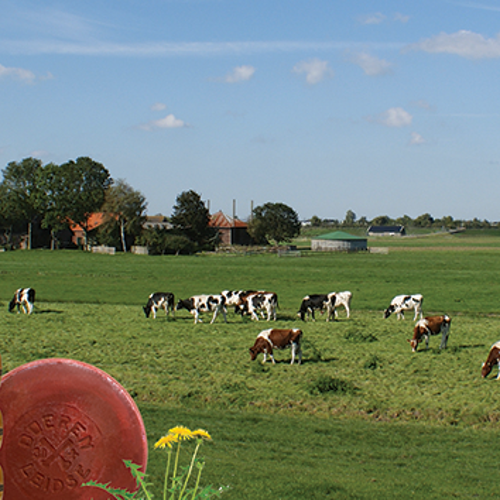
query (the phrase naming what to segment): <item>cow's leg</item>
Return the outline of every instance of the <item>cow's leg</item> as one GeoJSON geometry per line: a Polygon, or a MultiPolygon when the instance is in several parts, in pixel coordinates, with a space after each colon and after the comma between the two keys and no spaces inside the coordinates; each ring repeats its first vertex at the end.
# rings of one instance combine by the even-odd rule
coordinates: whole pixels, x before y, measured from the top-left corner
{"type": "Polygon", "coordinates": [[[157,307],[153,306],[151,308],[152,315],[153,313],[153,318],[156,319],[156,308],[157,307]]]}
{"type": "MultiPolygon", "coordinates": [[[[417,307],[416,307],[414,311],[414,320],[412,321],[416,321],[417,318],[419,314],[419,311],[417,307]]],[[[422,320],[422,316],[421,314],[421,318],[422,320]]]]}
{"type": "Polygon", "coordinates": [[[197,324],[199,321],[201,324],[202,320],[200,317],[198,309],[194,309],[192,312],[192,313],[194,317],[194,324],[197,324]]]}
{"type": "Polygon", "coordinates": [[[216,307],[214,310],[213,316],[211,321],[210,324],[213,324],[214,323],[219,311],[220,310],[216,307]]]}
{"type": "Polygon", "coordinates": [[[252,309],[251,312],[251,319],[255,321],[259,321],[259,318],[254,309],[252,309]]]}
{"type": "Polygon", "coordinates": [[[296,345],[293,341],[291,344],[291,363],[289,364],[293,364],[295,360],[295,357],[296,345]]]}
{"type": "Polygon", "coordinates": [[[426,349],[427,350],[429,346],[429,335],[425,335],[426,349]]]}
{"type": "Polygon", "coordinates": [[[498,368],[499,370],[498,375],[496,379],[499,380],[500,380],[500,358],[498,361],[498,368]]]}
{"type": "Polygon", "coordinates": [[[446,348],[447,344],[448,334],[448,332],[444,331],[443,333],[442,331],[442,336],[441,340],[440,349],[446,348]]]}
{"type": "Polygon", "coordinates": [[[227,323],[226,309],[223,305],[222,310],[222,312],[225,324],[226,323],[227,323]]]}
{"type": "Polygon", "coordinates": [[[28,314],[28,310],[26,306],[26,303],[24,302],[22,302],[21,306],[22,306],[24,314],[28,314]]]}

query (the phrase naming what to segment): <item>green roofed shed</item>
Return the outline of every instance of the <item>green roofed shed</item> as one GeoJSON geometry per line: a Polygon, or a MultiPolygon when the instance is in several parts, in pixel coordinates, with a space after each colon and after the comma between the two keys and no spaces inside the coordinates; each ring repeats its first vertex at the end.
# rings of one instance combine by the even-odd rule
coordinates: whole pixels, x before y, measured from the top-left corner
{"type": "Polygon", "coordinates": [[[343,231],[337,231],[329,233],[316,237],[311,240],[311,249],[314,251],[335,251],[348,252],[363,251],[367,250],[367,239],[359,236],[352,235],[343,231]]]}

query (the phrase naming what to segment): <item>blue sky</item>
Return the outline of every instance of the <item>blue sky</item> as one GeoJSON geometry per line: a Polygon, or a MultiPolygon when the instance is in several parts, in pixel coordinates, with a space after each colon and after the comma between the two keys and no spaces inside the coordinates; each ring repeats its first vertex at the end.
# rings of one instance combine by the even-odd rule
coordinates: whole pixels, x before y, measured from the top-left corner
{"type": "Polygon", "coordinates": [[[449,215],[457,219],[500,219],[500,1],[420,0],[416,1],[310,0],[47,0],[43,1],[1,0],[0,9],[0,166],[31,156],[59,164],[83,155],[105,164],[114,179],[124,179],[147,197],[149,214],[171,214],[177,194],[192,188],[210,203],[211,211],[232,212],[232,200],[236,199],[237,215],[244,220],[249,215],[251,203],[282,202],[294,208],[300,217],[343,218],[348,209],[369,219],[379,215],[416,217],[427,212],[436,218],[449,215]]]}

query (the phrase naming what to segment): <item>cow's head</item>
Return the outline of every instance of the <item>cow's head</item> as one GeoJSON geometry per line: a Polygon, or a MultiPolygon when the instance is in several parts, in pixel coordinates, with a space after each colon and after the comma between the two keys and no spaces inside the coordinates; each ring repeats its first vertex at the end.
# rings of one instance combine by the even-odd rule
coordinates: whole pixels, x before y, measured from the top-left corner
{"type": "Polygon", "coordinates": [[[410,344],[412,348],[412,352],[416,352],[418,348],[418,344],[423,340],[420,338],[414,338],[412,339],[407,339],[407,340],[410,344]]]}
{"type": "Polygon", "coordinates": [[[484,378],[488,376],[492,369],[492,363],[486,362],[482,364],[482,368],[481,373],[482,378],[484,378]]]}
{"type": "Polygon", "coordinates": [[[259,353],[261,353],[265,352],[267,344],[267,343],[268,342],[261,338],[258,338],[255,343],[254,346],[249,349],[251,360],[251,362],[255,360],[259,353]]]}
{"type": "Polygon", "coordinates": [[[151,312],[151,308],[147,306],[143,306],[143,308],[146,318],[149,318],[151,312]]]}
{"type": "Polygon", "coordinates": [[[182,309],[185,308],[189,310],[189,306],[188,308],[187,303],[189,301],[183,300],[179,300],[177,304],[175,309],[177,310],[177,311],[182,309]]]}
{"type": "Polygon", "coordinates": [[[10,301],[9,306],[9,312],[12,312],[15,308],[18,303],[16,297],[15,297],[10,301]]]}
{"type": "Polygon", "coordinates": [[[391,306],[385,310],[384,313],[384,319],[387,319],[394,311],[394,306],[391,306]]]}

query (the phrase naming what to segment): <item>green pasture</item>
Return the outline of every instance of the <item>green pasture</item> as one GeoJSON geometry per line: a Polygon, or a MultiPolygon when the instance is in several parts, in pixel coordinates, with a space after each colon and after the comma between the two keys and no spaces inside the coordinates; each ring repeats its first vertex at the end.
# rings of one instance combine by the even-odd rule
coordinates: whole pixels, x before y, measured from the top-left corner
{"type": "MultiPolygon", "coordinates": [[[[451,250],[443,245],[435,251],[392,251],[387,254],[307,254],[286,258],[270,255],[133,256],[41,251],[0,253],[0,351],[6,371],[32,360],[64,356],[90,363],[108,372],[126,388],[138,404],[146,425],[150,446],[171,427],[178,424],[209,430],[215,440],[201,449],[207,460],[203,481],[231,487],[223,496],[230,499],[274,499],[463,498],[497,496],[496,465],[499,459],[500,408],[494,394],[499,388],[495,371],[486,381],[480,378],[480,368],[492,343],[500,339],[500,253],[494,248],[451,250]],[[142,307],[152,291],[171,291],[179,298],[246,287],[277,291],[280,305],[277,323],[252,322],[229,311],[227,325],[220,316],[212,326],[205,314],[204,323],[197,325],[185,310],[168,319],[160,312],[156,320],[144,318],[142,307]],[[423,293],[425,314],[447,313],[453,318],[448,349],[439,351],[439,338],[431,338],[430,349],[412,353],[407,341],[413,328],[412,313],[403,321],[381,316],[394,294],[423,293]],[[260,330],[270,327],[300,327],[304,330],[303,365],[289,365],[289,351],[276,354],[277,365],[250,362],[248,350],[260,330]],[[349,320],[341,309],[338,321],[328,323],[319,314],[316,322],[301,323],[295,315],[304,294],[343,290],[353,291],[352,314],[349,320]],[[9,314],[6,307],[16,287],[34,286],[38,297],[34,315],[9,314]]],[[[160,485],[166,452],[151,449],[148,471],[154,483],[160,485]]]]}

